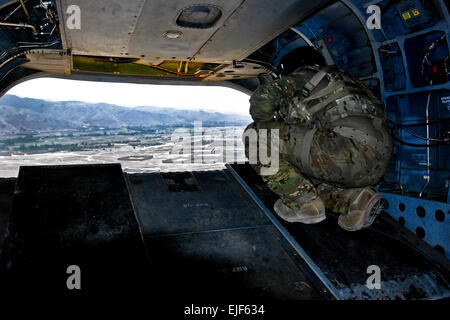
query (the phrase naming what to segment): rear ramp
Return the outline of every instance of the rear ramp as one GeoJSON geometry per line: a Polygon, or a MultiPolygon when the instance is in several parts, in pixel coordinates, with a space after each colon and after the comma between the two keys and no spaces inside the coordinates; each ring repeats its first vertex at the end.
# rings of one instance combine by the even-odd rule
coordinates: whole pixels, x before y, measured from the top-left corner
{"type": "Polygon", "coordinates": [[[260,299],[322,299],[322,294],[298,267],[292,257],[295,253],[289,246],[283,245],[283,237],[271,222],[240,187],[229,173],[225,171],[193,172],[129,175],[128,179],[136,212],[141,221],[144,239],[149,250],[150,258],[155,264],[157,291],[164,295],[186,299],[196,296],[217,299],[241,297],[260,299]]]}
{"type": "Polygon", "coordinates": [[[228,168],[235,178],[273,222],[298,251],[305,261],[309,262],[312,270],[321,277],[326,276],[324,282],[337,299],[438,299],[450,296],[450,288],[448,284],[450,267],[449,262],[444,256],[401,225],[387,214],[383,212],[370,228],[356,232],[348,232],[340,228],[337,224],[337,215],[327,212],[327,218],[324,222],[314,225],[306,225],[298,223],[292,224],[277,218],[272,208],[278,197],[265,186],[261,178],[253,171],[249,165],[227,165],[228,168]],[[380,267],[381,273],[381,290],[370,290],[367,286],[368,273],[367,268],[373,265],[380,267]]]}
{"type": "MultiPolygon", "coordinates": [[[[87,278],[81,294],[102,291],[109,293],[140,292],[145,291],[156,297],[188,301],[197,298],[220,301],[238,298],[277,300],[340,299],[438,299],[450,296],[448,260],[386,214],[382,215],[370,229],[352,233],[339,229],[335,216],[328,213],[326,221],[317,225],[288,224],[277,219],[271,209],[277,197],[268,190],[248,165],[233,165],[218,171],[135,174],[123,174],[119,165],[91,165],[87,166],[21,167],[12,203],[11,216],[0,262],[1,284],[9,283],[10,287],[1,286],[2,293],[20,284],[26,289],[31,283],[14,281],[39,265],[47,277],[38,281],[54,285],[44,287],[53,292],[67,292],[65,285],[67,263],[79,264],[85,275],[95,269],[96,277],[87,278]],[[367,267],[375,264],[381,268],[381,290],[369,290],[366,284],[368,276],[367,267]],[[113,279],[123,286],[116,287],[107,279],[113,279]],[[102,234],[110,236],[96,237],[91,234],[102,234]],[[127,221],[121,229],[120,221],[127,221]]],[[[38,280],[28,277],[28,281],[38,280]]]]}

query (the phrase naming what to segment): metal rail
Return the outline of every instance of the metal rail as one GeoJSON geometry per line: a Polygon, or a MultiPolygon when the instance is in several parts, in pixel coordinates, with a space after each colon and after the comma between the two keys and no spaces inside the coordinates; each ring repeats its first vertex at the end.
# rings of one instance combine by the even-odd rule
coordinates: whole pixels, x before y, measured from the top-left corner
{"type": "Polygon", "coordinates": [[[305,262],[312,271],[328,290],[337,300],[341,300],[341,296],[338,289],[335,287],[322,271],[314,262],[293,237],[264,204],[253,191],[232,167],[228,164],[226,164],[227,169],[231,172],[232,175],[257,205],[265,214],[278,230],[295,250],[299,255],[305,262]]]}
{"type": "Polygon", "coordinates": [[[0,22],[0,26],[18,27],[24,28],[28,28],[32,30],[33,35],[37,35],[37,30],[33,25],[25,23],[16,23],[0,22]]]}

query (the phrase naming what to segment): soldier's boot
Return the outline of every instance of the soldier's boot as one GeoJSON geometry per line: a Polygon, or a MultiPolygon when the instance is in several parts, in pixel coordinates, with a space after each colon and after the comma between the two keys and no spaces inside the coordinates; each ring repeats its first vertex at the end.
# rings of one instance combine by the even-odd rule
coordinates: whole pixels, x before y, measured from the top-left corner
{"type": "MultiPolygon", "coordinates": [[[[317,197],[317,192],[311,181],[300,172],[300,170],[285,159],[280,159],[278,172],[273,175],[262,176],[262,178],[269,189],[281,198],[274,204],[274,211],[283,219],[290,222],[315,223],[321,222],[326,218],[324,205],[321,199],[317,197]]],[[[252,166],[259,173],[262,166],[252,166]]]]}
{"type": "Polygon", "coordinates": [[[274,211],[284,220],[290,222],[298,222],[306,224],[315,224],[320,222],[326,219],[325,210],[324,204],[320,198],[315,199],[302,205],[295,209],[293,209],[288,206],[280,199],[277,200],[274,206],[274,211]]]}
{"type": "Polygon", "coordinates": [[[361,190],[353,201],[350,203],[348,211],[346,214],[341,214],[338,219],[339,226],[348,231],[355,231],[370,227],[380,212],[384,209],[385,201],[381,195],[381,194],[371,187],[366,187],[361,190]]]}
{"type": "Polygon", "coordinates": [[[327,210],[331,211],[340,215],[337,223],[344,229],[350,231],[354,231],[369,227],[374,221],[378,214],[382,211],[385,202],[381,195],[374,189],[370,187],[362,188],[351,188],[345,189],[331,186],[323,183],[318,186],[317,191],[319,196],[323,201],[327,210]]]}

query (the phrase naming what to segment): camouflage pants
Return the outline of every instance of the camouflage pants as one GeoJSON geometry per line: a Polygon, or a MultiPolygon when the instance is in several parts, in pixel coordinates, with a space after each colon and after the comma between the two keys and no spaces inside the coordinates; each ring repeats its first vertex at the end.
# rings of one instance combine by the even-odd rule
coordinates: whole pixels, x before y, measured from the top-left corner
{"type": "MultiPolygon", "coordinates": [[[[279,170],[273,175],[266,176],[262,175],[265,184],[282,199],[285,204],[293,209],[297,209],[303,204],[320,197],[327,210],[340,214],[347,214],[350,205],[356,198],[363,188],[377,183],[386,171],[389,160],[389,145],[386,149],[386,155],[338,134],[324,131],[317,131],[313,138],[310,150],[310,171],[308,175],[304,174],[297,145],[303,143],[302,137],[297,135],[295,128],[279,122],[271,121],[254,123],[248,126],[246,130],[251,129],[276,128],[280,129],[280,151],[279,170]]],[[[259,175],[263,164],[251,164],[259,175]]],[[[247,157],[248,157],[248,142],[245,141],[247,157]]],[[[270,153],[270,145],[266,146],[270,153]]]]}

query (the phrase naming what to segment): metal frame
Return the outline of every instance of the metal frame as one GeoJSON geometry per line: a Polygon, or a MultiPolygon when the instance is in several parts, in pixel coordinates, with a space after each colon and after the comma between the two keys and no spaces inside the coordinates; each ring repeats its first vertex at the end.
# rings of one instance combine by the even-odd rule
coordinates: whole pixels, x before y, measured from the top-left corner
{"type": "Polygon", "coordinates": [[[425,234],[423,240],[434,247],[439,246],[443,248],[446,257],[450,259],[450,239],[449,235],[450,225],[450,204],[442,202],[428,200],[424,199],[389,193],[382,193],[384,197],[388,202],[388,206],[385,211],[397,220],[404,223],[405,227],[406,227],[417,234],[417,229],[422,228],[425,234]],[[437,220],[436,213],[438,210],[442,211],[444,215],[444,219],[442,222],[437,220]],[[421,218],[418,214],[426,214],[421,218]],[[424,208],[418,210],[419,207],[424,208]]]}
{"type": "MultiPolygon", "coordinates": [[[[373,77],[380,79],[381,98],[385,101],[389,97],[415,93],[431,93],[441,90],[450,90],[450,83],[419,88],[414,88],[411,82],[409,69],[404,48],[404,43],[408,39],[435,31],[445,33],[448,45],[450,48],[450,36],[448,29],[450,23],[448,11],[442,0],[436,0],[444,16],[444,20],[434,25],[419,31],[400,35],[390,39],[380,42],[376,41],[372,31],[366,30],[373,52],[377,70],[373,77]],[[397,91],[386,91],[384,87],[384,78],[379,53],[379,49],[384,46],[393,43],[397,43],[401,53],[404,67],[405,79],[405,89],[397,91]]],[[[402,216],[405,220],[405,226],[415,233],[418,227],[422,228],[425,232],[424,241],[433,246],[439,245],[443,248],[447,258],[450,258],[450,242],[449,233],[450,227],[449,206],[450,195],[445,203],[388,193],[383,193],[384,197],[388,200],[389,207],[386,211],[397,220],[402,216]],[[435,213],[438,209],[444,212],[444,221],[440,222],[436,220],[435,213]],[[425,209],[426,214],[423,218],[419,217],[415,211],[419,206],[425,209]],[[406,207],[404,212],[399,209],[399,203],[403,203],[406,207]]],[[[364,26],[365,18],[357,7],[349,0],[341,0],[358,18],[364,26]]]]}
{"type": "Polygon", "coordinates": [[[256,195],[250,187],[246,183],[230,165],[226,164],[227,169],[231,172],[232,175],[257,205],[264,213],[267,217],[295,250],[324,285],[334,297],[339,300],[341,299],[341,295],[339,290],[335,287],[322,271],[314,262],[293,237],[256,195]]]}

